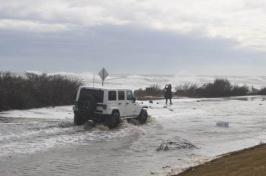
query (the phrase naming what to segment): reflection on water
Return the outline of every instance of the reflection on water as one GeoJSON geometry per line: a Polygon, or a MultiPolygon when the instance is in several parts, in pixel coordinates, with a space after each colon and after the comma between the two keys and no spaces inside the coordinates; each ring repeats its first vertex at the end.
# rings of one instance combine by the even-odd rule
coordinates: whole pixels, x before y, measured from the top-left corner
{"type": "Polygon", "coordinates": [[[254,101],[258,100],[265,101],[266,100],[266,96],[240,96],[238,97],[227,97],[224,99],[229,100],[233,100],[248,101],[254,101]]]}

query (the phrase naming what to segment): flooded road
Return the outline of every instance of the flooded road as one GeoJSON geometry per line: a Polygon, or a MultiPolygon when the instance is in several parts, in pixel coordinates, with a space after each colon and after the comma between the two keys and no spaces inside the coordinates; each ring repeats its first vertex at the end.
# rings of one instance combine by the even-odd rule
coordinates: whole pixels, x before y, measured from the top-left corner
{"type": "Polygon", "coordinates": [[[0,149],[1,153],[0,155],[1,159],[0,164],[1,175],[29,175],[36,175],[36,173],[43,175],[82,175],[80,174],[98,175],[102,172],[102,175],[112,175],[118,172],[115,168],[120,165],[121,166],[125,164],[126,149],[142,134],[142,131],[137,127],[124,122],[116,129],[110,130],[104,126],[100,125],[93,127],[88,123],[82,126],[75,126],[72,121],[63,120],[65,121],[48,121],[44,119],[31,119],[1,118],[1,135],[0,140],[1,144],[0,149]]]}
{"type": "Polygon", "coordinates": [[[72,117],[71,106],[48,109],[39,109],[27,111],[5,112],[0,114],[0,175],[6,176],[17,175],[79,175],[102,176],[116,175],[120,176],[129,175],[129,176],[164,175],[180,172],[184,168],[207,161],[221,154],[266,142],[266,110],[265,97],[254,97],[256,98],[204,99],[173,99],[174,105],[164,108],[164,100],[158,100],[153,103],[145,102],[149,107],[148,111],[150,115],[147,124],[139,125],[128,123],[125,119],[116,129],[110,130],[102,125],[93,126],[90,122],[80,126],[74,126],[72,117]],[[216,127],[216,121],[225,121],[229,123],[229,127],[216,127]],[[43,114],[49,114],[45,119],[43,114]],[[64,118],[52,118],[61,116],[64,118]]]}
{"type": "MultiPolygon", "coordinates": [[[[117,129],[111,130],[102,125],[97,125],[93,128],[90,123],[81,126],[74,126],[73,122],[69,121],[50,121],[43,119],[31,119],[1,118],[1,133],[3,134],[0,139],[1,143],[0,149],[1,153],[0,167],[1,175],[93,175],[139,175],[150,173],[151,168],[157,169],[163,163],[157,158],[155,149],[160,145],[161,140],[151,140],[144,137],[144,142],[138,141],[145,136],[148,130],[157,131],[161,130],[160,125],[152,123],[140,126],[136,126],[124,120],[117,129]]],[[[151,133],[148,138],[154,137],[151,133]]]]}

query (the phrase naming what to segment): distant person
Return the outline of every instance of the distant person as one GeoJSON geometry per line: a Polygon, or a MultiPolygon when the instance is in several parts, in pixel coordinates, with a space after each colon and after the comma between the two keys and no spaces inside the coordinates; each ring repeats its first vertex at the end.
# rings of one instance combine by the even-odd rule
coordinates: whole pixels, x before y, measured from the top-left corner
{"type": "Polygon", "coordinates": [[[171,92],[172,88],[171,84],[169,84],[165,86],[165,92],[166,106],[168,102],[168,98],[170,101],[170,105],[172,105],[172,99],[171,101],[172,97],[172,90],[171,92]]]}

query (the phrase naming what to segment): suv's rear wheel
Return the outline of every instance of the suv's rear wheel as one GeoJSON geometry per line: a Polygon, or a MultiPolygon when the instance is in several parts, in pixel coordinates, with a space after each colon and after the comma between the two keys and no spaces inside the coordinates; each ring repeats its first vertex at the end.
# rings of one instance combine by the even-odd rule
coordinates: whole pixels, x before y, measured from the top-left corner
{"type": "Polygon", "coordinates": [[[140,114],[137,119],[138,120],[140,124],[145,124],[147,121],[148,115],[147,110],[143,109],[142,110],[140,114]]]}
{"type": "Polygon", "coordinates": [[[120,114],[118,112],[114,112],[110,117],[106,117],[105,122],[104,120],[104,125],[110,128],[111,129],[117,127],[121,121],[120,114]]]}
{"type": "Polygon", "coordinates": [[[83,118],[83,117],[79,115],[75,115],[74,118],[74,124],[77,125],[81,125],[87,121],[87,120],[83,118]]]}
{"type": "Polygon", "coordinates": [[[84,95],[79,98],[77,106],[78,105],[79,112],[83,115],[88,115],[92,114],[95,110],[97,105],[97,103],[95,99],[92,95],[86,94],[88,95],[84,95]]]}

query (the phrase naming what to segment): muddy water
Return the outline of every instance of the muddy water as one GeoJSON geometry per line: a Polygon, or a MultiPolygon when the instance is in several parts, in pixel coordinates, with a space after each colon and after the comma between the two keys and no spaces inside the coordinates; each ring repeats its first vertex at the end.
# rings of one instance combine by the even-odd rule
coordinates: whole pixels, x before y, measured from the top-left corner
{"type": "Polygon", "coordinates": [[[241,99],[184,99],[174,100],[174,106],[163,108],[163,100],[149,104],[149,114],[152,114],[147,123],[143,125],[133,124],[123,121],[118,128],[111,130],[101,125],[93,126],[90,122],[80,126],[74,126],[72,119],[66,120],[56,120],[24,118],[8,118],[0,117],[0,175],[6,176],[19,175],[54,175],[59,176],[64,175],[79,175],[102,176],[116,175],[120,176],[129,175],[127,176],[167,175],[167,173],[180,172],[182,168],[206,161],[220,154],[259,144],[259,142],[266,142],[266,109],[264,97],[260,97],[251,101],[244,101],[241,99]],[[221,120],[229,122],[229,128],[216,127],[216,122],[221,120]]]}

